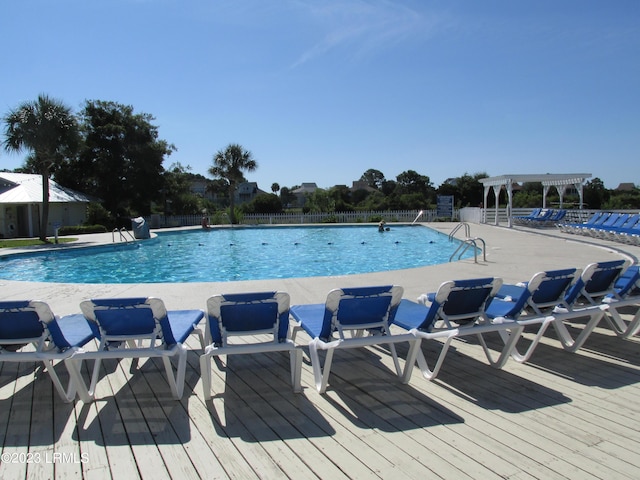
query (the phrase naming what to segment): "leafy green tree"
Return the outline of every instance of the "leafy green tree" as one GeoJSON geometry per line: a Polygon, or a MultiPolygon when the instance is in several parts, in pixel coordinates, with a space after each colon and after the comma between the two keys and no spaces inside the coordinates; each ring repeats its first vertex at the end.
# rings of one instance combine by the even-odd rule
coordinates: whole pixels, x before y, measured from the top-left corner
{"type": "Polygon", "coordinates": [[[458,191],[458,205],[461,207],[467,207],[469,206],[476,207],[483,202],[484,192],[484,188],[479,179],[489,176],[483,172],[470,175],[466,173],[457,178],[456,186],[458,191]]]}
{"type": "Polygon", "coordinates": [[[393,194],[398,186],[397,182],[396,182],[392,180],[388,180],[390,181],[386,181],[382,182],[381,189],[382,193],[386,196],[389,196],[393,194]]]}
{"type": "Polygon", "coordinates": [[[607,191],[611,194],[606,201],[602,204],[602,208],[611,210],[618,209],[636,209],[640,208],[640,189],[636,188],[634,190],[628,191],[607,191]]]}
{"type": "Polygon", "coordinates": [[[374,169],[369,169],[364,172],[360,179],[360,181],[366,182],[368,186],[373,187],[371,188],[381,189],[382,185],[385,181],[384,175],[381,171],[374,169]]]}
{"type": "Polygon", "coordinates": [[[599,209],[610,200],[610,191],[605,188],[604,184],[600,178],[596,177],[586,183],[583,188],[583,200],[587,207],[591,209],[599,209]]]}
{"type": "Polygon", "coordinates": [[[352,205],[355,207],[360,207],[366,202],[368,197],[373,194],[378,192],[373,192],[363,189],[359,189],[352,192],[350,196],[352,205]]]}
{"type": "Polygon", "coordinates": [[[99,197],[107,210],[116,215],[133,214],[145,215],[151,212],[151,202],[161,200],[164,178],[163,160],[175,150],[174,146],[158,138],[158,127],[152,124],[154,117],[145,113],[134,113],[133,107],[109,101],[90,100],[86,103],[81,115],[84,144],[77,159],[69,163],[55,176],[61,183],[99,197]]]}
{"type": "Polygon", "coordinates": [[[243,212],[248,213],[263,213],[261,214],[280,213],[283,211],[281,199],[275,194],[264,194],[264,193],[257,196],[251,201],[242,205],[241,208],[243,212]]]}
{"type": "Polygon", "coordinates": [[[434,189],[428,176],[421,175],[412,170],[408,170],[403,172],[396,177],[397,183],[400,186],[404,193],[416,193],[424,195],[425,197],[434,189]]]}
{"type": "Polygon", "coordinates": [[[296,200],[296,196],[292,193],[293,188],[286,187],[282,187],[280,190],[280,199],[283,206],[284,207],[286,207],[293,204],[296,200]]]}
{"type": "Polygon", "coordinates": [[[209,173],[214,177],[220,178],[227,183],[229,200],[230,216],[230,220],[232,224],[236,223],[235,206],[235,192],[239,183],[246,181],[242,171],[253,171],[257,169],[257,163],[253,158],[251,152],[246,150],[239,144],[229,144],[226,148],[215,153],[213,160],[213,166],[209,169],[209,173]]]}
{"type": "Polygon", "coordinates": [[[212,193],[215,199],[215,203],[221,208],[225,208],[228,207],[228,183],[223,179],[218,178],[210,181],[207,186],[207,192],[212,193]]]}
{"type": "Polygon", "coordinates": [[[359,209],[366,210],[381,211],[389,209],[389,197],[385,195],[381,192],[371,192],[364,200],[357,205],[359,209]]]}
{"type": "Polygon", "coordinates": [[[164,185],[163,192],[165,196],[164,200],[171,205],[172,213],[177,214],[192,214],[201,212],[204,207],[204,201],[201,197],[191,192],[191,184],[193,179],[199,179],[207,180],[204,177],[190,173],[191,167],[182,165],[178,162],[173,164],[164,173],[164,185]]]}
{"type": "Polygon", "coordinates": [[[10,111],[3,119],[6,124],[4,146],[7,151],[19,152],[25,150],[32,152],[29,161],[33,169],[42,176],[42,190],[43,200],[39,239],[46,242],[49,211],[49,175],[58,169],[65,159],[72,155],[77,147],[79,139],[77,121],[70,108],[59,101],[42,94],[33,102],[24,102],[15,109],[10,111]]]}
{"type": "Polygon", "coordinates": [[[337,211],[349,211],[353,208],[351,204],[352,194],[351,190],[347,187],[343,185],[338,185],[329,189],[328,193],[329,197],[333,200],[334,204],[334,209],[337,211]]]}
{"type": "Polygon", "coordinates": [[[317,189],[312,193],[307,195],[305,205],[303,210],[307,212],[318,213],[326,213],[335,211],[335,200],[330,196],[328,192],[322,189],[317,189]]]}

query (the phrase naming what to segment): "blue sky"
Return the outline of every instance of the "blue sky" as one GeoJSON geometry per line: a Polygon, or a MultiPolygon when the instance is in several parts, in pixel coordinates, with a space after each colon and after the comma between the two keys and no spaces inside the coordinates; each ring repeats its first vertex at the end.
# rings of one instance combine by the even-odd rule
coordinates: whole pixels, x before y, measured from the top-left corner
{"type": "MultiPolygon", "coordinates": [[[[613,189],[621,182],[640,183],[640,0],[36,0],[4,1],[0,6],[0,41],[3,46],[0,82],[0,115],[43,92],[79,111],[86,99],[115,101],[153,115],[161,137],[177,147],[164,166],[178,162],[205,176],[215,152],[237,142],[252,152],[260,168],[247,176],[268,192],[273,182],[289,187],[315,181],[320,187],[349,184],[369,168],[379,169],[390,181],[407,169],[428,176],[436,187],[449,177],[485,172],[491,175],[534,173],[591,173],[613,189]]],[[[0,168],[20,167],[23,157],[1,151],[0,168]]]]}

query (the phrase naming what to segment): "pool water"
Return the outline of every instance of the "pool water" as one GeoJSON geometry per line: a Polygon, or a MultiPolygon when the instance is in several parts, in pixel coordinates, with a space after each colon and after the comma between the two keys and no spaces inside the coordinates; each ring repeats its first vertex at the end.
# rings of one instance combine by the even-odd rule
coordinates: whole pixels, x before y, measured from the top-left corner
{"type": "Polygon", "coordinates": [[[447,236],[423,226],[391,226],[389,231],[379,232],[376,225],[361,226],[283,227],[250,227],[160,232],[156,238],[134,244],[80,249],[67,249],[44,253],[0,257],[0,279],[70,283],[139,283],[228,281],[345,275],[402,269],[446,263],[459,245],[459,240],[449,241],[447,236]]]}

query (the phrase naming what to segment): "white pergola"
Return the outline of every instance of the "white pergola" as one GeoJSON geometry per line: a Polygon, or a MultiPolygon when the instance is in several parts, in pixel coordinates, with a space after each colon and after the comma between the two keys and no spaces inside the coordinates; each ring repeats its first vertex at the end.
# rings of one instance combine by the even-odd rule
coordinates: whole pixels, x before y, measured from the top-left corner
{"type": "Polygon", "coordinates": [[[559,195],[560,203],[562,209],[563,197],[568,186],[574,186],[578,191],[580,202],[580,208],[583,208],[583,187],[585,180],[591,177],[591,174],[579,173],[574,174],[522,174],[504,175],[493,177],[489,177],[479,180],[484,186],[484,205],[487,206],[487,198],[491,189],[493,189],[495,197],[495,224],[498,225],[499,196],[501,188],[505,187],[508,198],[507,212],[508,226],[512,228],[512,219],[513,183],[541,182],[543,186],[543,203],[542,207],[546,209],[546,197],[551,187],[555,187],[559,195]]]}

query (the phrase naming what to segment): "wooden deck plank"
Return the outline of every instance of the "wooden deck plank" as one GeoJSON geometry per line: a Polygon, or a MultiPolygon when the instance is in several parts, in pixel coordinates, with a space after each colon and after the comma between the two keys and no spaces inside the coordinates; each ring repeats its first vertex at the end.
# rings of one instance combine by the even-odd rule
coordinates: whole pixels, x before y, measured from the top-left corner
{"type": "Polygon", "coordinates": [[[9,364],[6,368],[10,369],[15,368],[16,372],[15,388],[10,399],[9,415],[7,419],[7,429],[2,450],[3,460],[0,466],[0,478],[26,478],[28,469],[27,456],[30,445],[29,437],[34,386],[34,362],[22,364],[9,364]],[[6,455],[10,455],[9,462],[5,461],[6,455]]]}
{"type": "MultiPolygon", "coordinates": [[[[499,416],[496,419],[491,421],[492,427],[501,427],[497,432],[497,438],[504,437],[506,434],[509,441],[509,444],[512,448],[515,440],[507,436],[511,433],[507,430],[511,424],[510,421],[506,422],[499,416]]],[[[478,370],[479,366],[467,367],[461,367],[461,364],[453,371],[459,375],[465,375],[465,372],[469,371],[473,372],[478,370]]],[[[465,359],[462,355],[455,361],[463,364],[466,363],[473,362],[473,360],[469,358],[465,359]]],[[[448,381],[447,375],[445,371],[443,371],[442,375],[436,383],[442,383],[448,381]]],[[[525,449],[527,448],[526,444],[531,442],[531,438],[521,440],[525,449]]],[[[463,380],[465,384],[474,377],[474,374],[463,380]]],[[[470,423],[469,417],[465,417],[467,425],[470,423]]],[[[469,413],[473,410],[469,403],[469,413]]],[[[442,392],[435,390],[432,391],[437,394],[442,392]]],[[[460,407],[465,408],[465,404],[461,404],[460,407]]],[[[527,447],[531,450],[531,444],[527,447]]],[[[471,393],[474,395],[477,393],[473,392],[471,393]]],[[[488,386],[484,386],[483,390],[488,386]]],[[[468,400],[464,402],[468,404],[468,400]]],[[[502,373],[501,371],[496,373],[502,373]]],[[[504,403],[504,400],[500,401],[504,403]]],[[[515,437],[516,441],[517,437],[515,437]]]]}
{"type": "MultiPolygon", "coordinates": [[[[243,400],[250,399],[252,405],[264,404],[264,399],[250,391],[252,386],[244,382],[245,375],[250,375],[252,367],[244,367],[246,358],[234,358],[224,372],[217,371],[214,376],[216,380],[215,385],[219,385],[216,391],[223,391],[224,395],[218,395],[212,404],[215,411],[224,415],[220,422],[226,423],[231,419],[241,418],[249,405],[243,400]],[[233,368],[234,363],[238,368],[233,368]]],[[[331,451],[335,454],[334,462],[341,465],[341,470],[356,470],[360,475],[367,476],[371,474],[370,470],[359,462],[354,462],[352,455],[345,455],[342,448],[336,448],[331,451]],[[346,460],[348,464],[341,464],[346,460]]],[[[258,439],[264,442],[272,441],[277,438],[288,439],[292,434],[294,438],[302,438],[301,432],[294,432],[287,426],[287,433],[280,430],[279,434],[270,429],[258,432],[263,436],[258,439]]],[[[292,392],[290,386],[279,380],[283,385],[279,390],[287,397],[295,396],[292,392]]],[[[268,418],[270,422],[280,414],[276,412],[271,412],[268,418]]],[[[227,425],[227,433],[230,437],[237,436],[236,432],[230,431],[227,425]]],[[[301,454],[302,458],[313,457],[313,451],[307,455],[301,454]]],[[[332,448],[334,445],[324,445],[324,448],[332,448]]],[[[304,448],[297,451],[307,452],[304,448]]],[[[257,383],[261,383],[265,381],[261,379],[257,383]]]]}
{"type": "MultiPolygon", "coordinates": [[[[467,440],[470,430],[465,428],[465,435],[458,435],[456,426],[461,422],[449,422],[429,429],[436,439],[431,438],[430,443],[443,444],[433,450],[455,466],[465,466],[464,460],[468,462],[472,460],[481,464],[493,472],[503,477],[515,474],[514,463],[520,465],[527,459],[522,457],[518,458],[512,451],[507,451],[503,445],[487,436],[485,431],[479,432],[479,440],[476,444],[467,440]],[[485,455],[488,450],[493,453],[489,456],[485,455]],[[500,459],[500,453],[503,453],[505,458],[500,459]]],[[[427,386],[441,388],[434,384],[430,384],[421,378],[420,375],[415,381],[425,383],[428,390],[424,390],[425,398],[431,391],[427,386]]],[[[418,390],[414,387],[409,389],[408,396],[417,399],[418,390]]],[[[375,375],[376,369],[368,368],[368,374],[375,375]]],[[[410,400],[402,399],[400,404],[411,404],[410,400]]],[[[465,427],[469,426],[469,422],[465,416],[463,420],[465,427]]],[[[441,403],[438,408],[446,409],[446,403],[441,403]]],[[[438,406],[438,403],[433,401],[433,396],[428,400],[438,406]]],[[[367,368],[367,364],[363,363],[363,368],[367,368]]],[[[473,467],[466,467],[464,471],[470,471],[467,469],[473,467]]],[[[361,397],[362,393],[356,396],[361,397]]]]}
{"type": "MultiPolygon", "coordinates": [[[[363,423],[358,428],[354,428],[353,419],[344,419],[343,415],[339,415],[334,420],[340,422],[350,430],[353,435],[364,441],[389,462],[380,469],[373,472],[376,476],[382,471],[388,471],[389,469],[398,470],[397,474],[401,474],[413,478],[417,476],[424,477],[424,465],[419,475],[411,471],[420,462],[406,462],[407,458],[388,437],[382,442],[380,436],[373,434],[374,430],[369,429],[366,434],[362,434],[362,428],[367,428],[363,423]],[[399,458],[402,462],[396,462],[399,458]]],[[[264,360],[267,356],[252,356],[252,361],[256,361],[256,366],[245,369],[242,373],[249,372],[256,370],[264,373],[260,377],[267,375],[273,376],[275,371],[280,371],[280,376],[286,376],[289,367],[287,355],[281,355],[279,365],[269,366],[257,360],[264,360]]],[[[347,468],[346,472],[353,475],[354,467],[358,465],[353,463],[353,459],[358,457],[357,453],[350,452],[341,445],[338,452],[333,452],[330,456],[331,462],[347,454],[347,465],[340,468],[347,468]]],[[[324,417],[331,418],[336,409],[329,408],[322,411],[324,417]]],[[[310,395],[320,398],[313,387],[305,390],[310,395]]],[[[259,385],[263,383],[258,376],[254,382],[249,382],[253,385],[259,385]]],[[[309,382],[313,385],[312,376],[308,376],[309,382]]],[[[345,404],[340,408],[345,411],[345,404]]],[[[366,472],[360,472],[361,475],[366,474],[366,472]]],[[[298,398],[305,396],[301,394],[298,398]]]]}
{"type": "Polygon", "coordinates": [[[27,475],[31,478],[55,478],[55,470],[59,467],[61,471],[66,467],[61,461],[59,465],[54,463],[54,438],[54,414],[52,416],[54,387],[42,365],[37,365],[37,374],[33,384],[33,396],[29,438],[29,453],[38,456],[40,461],[34,462],[27,465],[27,475]]]}
{"type": "MultiPolygon", "coordinates": [[[[564,445],[568,443],[572,440],[569,436],[561,439],[554,439],[550,438],[549,441],[552,445],[555,442],[560,443],[564,445]]],[[[599,458],[601,459],[596,459],[592,466],[595,466],[596,471],[600,470],[600,466],[597,464],[602,462],[606,463],[608,459],[606,458],[599,458]]],[[[530,430],[535,429],[539,424],[538,422],[534,422],[527,426],[530,430]]],[[[576,417],[576,421],[580,422],[582,419],[576,417]]],[[[520,420],[526,420],[526,416],[525,416],[520,420]]],[[[560,352],[563,354],[568,355],[564,352],[560,352]]],[[[586,463],[590,462],[588,459],[586,463]]],[[[583,460],[581,463],[585,463],[583,460]]]]}
{"type": "MultiPolygon", "coordinates": [[[[83,425],[78,427],[82,429],[79,436],[87,439],[82,442],[94,442],[104,446],[110,472],[113,478],[140,478],[139,468],[127,435],[123,417],[115,400],[116,391],[111,384],[111,375],[118,369],[116,361],[110,360],[102,363],[102,371],[100,380],[96,386],[96,400],[83,408],[91,408],[91,412],[84,419],[83,425]]],[[[85,382],[89,379],[87,370],[85,374],[85,382]]],[[[92,369],[94,362],[89,362],[92,369]]]]}

